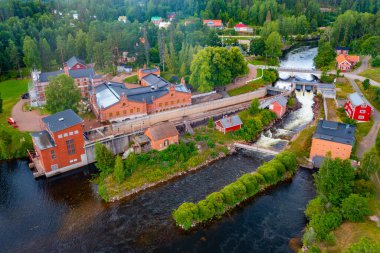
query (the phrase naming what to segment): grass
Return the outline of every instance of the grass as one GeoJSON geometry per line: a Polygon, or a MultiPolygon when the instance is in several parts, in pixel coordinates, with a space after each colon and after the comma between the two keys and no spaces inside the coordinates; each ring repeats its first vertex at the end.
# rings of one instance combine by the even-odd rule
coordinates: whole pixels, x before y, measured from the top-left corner
{"type": "Polygon", "coordinates": [[[316,128],[315,124],[307,127],[301,131],[296,139],[288,143],[288,147],[287,149],[295,154],[298,158],[302,159],[310,157],[309,156],[311,146],[312,138],[316,128]]]}
{"type": "Polygon", "coordinates": [[[254,91],[260,88],[261,87],[265,86],[265,84],[261,84],[249,83],[245,85],[235,89],[228,91],[229,96],[235,96],[250,92],[254,91]]]}
{"type": "Polygon", "coordinates": [[[268,62],[266,58],[261,56],[256,56],[258,57],[251,57],[247,59],[248,62],[253,65],[268,65],[268,62]]]}
{"type": "Polygon", "coordinates": [[[365,90],[364,89],[362,85],[362,82],[356,79],[355,80],[356,84],[357,84],[362,92],[371,104],[378,110],[380,110],[380,100],[377,100],[376,97],[375,89],[380,89],[379,87],[375,87],[371,86],[369,89],[365,90]]]}
{"type": "Polygon", "coordinates": [[[366,70],[365,70],[358,75],[360,75],[364,77],[366,77],[375,81],[380,82],[380,67],[373,67],[371,68],[370,68],[366,70]]]}
{"type": "Polygon", "coordinates": [[[0,115],[0,130],[3,130],[6,135],[10,136],[12,140],[5,148],[6,153],[0,153],[0,160],[5,159],[18,158],[26,156],[26,153],[24,153],[24,147],[30,148],[31,140],[29,133],[25,132],[21,132],[11,126],[7,123],[7,118],[11,117],[11,111],[15,104],[19,101],[20,97],[23,93],[27,92],[29,80],[25,79],[21,80],[8,80],[0,83],[0,90],[1,96],[3,100],[3,111],[0,115]]]}
{"type": "Polygon", "coordinates": [[[124,81],[124,82],[132,84],[137,84],[138,82],[138,76],[136,75],[132,75],[134,76],[127,77],[124,81]]]}
{"type": "Polygon", "coordinates": [[[327,114],[328,120],[333,121],[338,121],[339,119],[338,115],[337,114],[337,108],[336,103],[334,99],[326,99],[326,102],[328,110],[328,116],[327,114]]]}
{"type": "Polygon", "coordinates": [[[344,77],[344,82],[338,82],[335,84],[337,89],[336,88],[337,94],[337,98],[344,99],[346,99],[348,94],[353,93],[354,93],[354,91],[351,85],[347,79],[345,78],[344,77]]]}

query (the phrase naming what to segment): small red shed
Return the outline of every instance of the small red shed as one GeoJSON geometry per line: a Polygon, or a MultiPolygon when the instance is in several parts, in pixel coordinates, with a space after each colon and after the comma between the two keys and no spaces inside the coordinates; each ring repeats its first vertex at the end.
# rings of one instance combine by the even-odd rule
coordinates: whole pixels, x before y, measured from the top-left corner
{"type": "Polygon", "coordinates": [[[286,112],[287,104],[287,99],[283,96],[279,96],[270,103],[269,108],[272,111],[276,114],[278,118],[281,118],[284,114],[286,112]]]}
{"type": "Polygon", "coordinates": [[[224,133],[225,134],[229,132],[236,131],[240,129],[241,129],[242,123],[241,119],[236,115],[235,115],[231,117],[225,117],[215,122],[216,128],[219,131],[224,133]]]}
{"type": "Polygon", "coordinates": [[[345,104],[344,108],[349,118],[354,119],[358,121],[369,121],[372,111],[372,107],[365,102],[359,94],[355,92],[349,95],[346,103],[345,104]]]}

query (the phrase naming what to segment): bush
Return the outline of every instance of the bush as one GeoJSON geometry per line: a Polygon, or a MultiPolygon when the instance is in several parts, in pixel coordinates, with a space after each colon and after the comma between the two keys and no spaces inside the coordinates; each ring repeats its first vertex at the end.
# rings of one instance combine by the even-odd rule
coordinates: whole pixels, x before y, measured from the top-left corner
{"type": "Polygon", "coordinates": [[[380,244],[378,243],[376,243],[372,240],[366,237],[362,237],[358,243],[356,243],[352,244],[346,251],[346,253],[379,253],[380,251],[380,244]]]}
{"type": "Polygon", "coordinates": [[[236,199],[234,192],[234,190],[231,185],[228,185],[224,187],[220,192],[223,196],[224,202],[226,205],[232,206],[237,202],[236,199]]]}
{"type": "Polygon", "coordinates": [[[218,192],[213,192],[215,193],[212,193],[206,197],[206,200],[214,206],[214,209],[216,214],[220,214],[224,212],[225,211],[224,202],[224,197],[222,193],[218,192]]]}
{"type": "Polygon", "coordinates": [[[379,67],[380,65],[380,56],[377,56],[372,60],[371,65],[373,67],[379,67]]]}
{"type": "Polygon", "coordinates": [[[372,182],[368,180],[361,179],[354,181],[353,193],[359,194],[360,196],[365,197],[370,197],[375,196],[376,193],[375,188],[372,182]]]}
{"type": "Polygon", "coordinates": [[[325,204],[322,199],[321,197],[317,197],[315,198],[309,202],[306,208],[305,213],[306,217],[310,220],[311,219],[316,215],[321,214],[325,212],[325,204]]]}
{"type": "Polygon", "coordinates": [[[255,178],[258,183],[258,184],[262,185],[266,183],[265,180],[265,178],[259,173],[256,172],[252,173],[253,177],[255,177],[255,178]]]}
{"type": "Polygon", "coordinates": [[[284,151],[282,152],[276,156],[276,159],[280,160],[285,166],[286,171],[294,172],[295,171],[298,169],[298,165],[296,155],[293,153],[289,151],[284,151]]]}
{"type": "Polygon", "coordinates": [[[264,165],[258,168],[257,172],[264,176],[265,182],[265,183],[269,184],[273,184],[277,182],[278,178],[277,170],[273,167],[269,165],[267,164],[269,163],[265,163],[264,165]]]}
{"type": "Polygon", "coordinates": [[[174,211],[172,215],[177,224],[181,226],[186,230],[190,228],[194,220],[199,218],[198,214],[199,210],[198,211],[198,206],[193,203],[187,202],[186,202],[181,205],[174,211]]]}
{"type": "Polygon", "coordinates": [[[342,204],[341,211],[344,218],[354,222],[358,222],[363,221],[365,217],[371,214],[371,210],[368,203],[368,199],[362,197],[357,194],[351,194],[350,196],[342,201],[342,204]]]}
{"type": "Polygon", "coordinates": [[[258,192],[260,188],[259,184],[255,176],[251,174],[245,174],[239,178],[238,181],[240,181],[246,188],[247,194],[248,196],[252,196],[258,192]]]}
{"type": "Polygon", "coordinates": [[[368,90],[370,87],[371,86],[370,81],[369,79],[365,79],[362,83],[362,85],[364,90],[368,90]]]}
{"type": "Polygon", "coordinates": [[[101,199],[102,198],[106,201],[108,202],[109,201],[109,197],[108,192],[106,186],[102,183],[98,185],[98,193],[100,197],[101,195],[101,199]]]}
{"type": "Polygon", "coordinates": [[[327,213],[314,215],[309,224],[310,227],[314,228],[315,231],[317,235],[317,239],[320,240],[324,240],[328,237],[329,232],[336,228],[341,224],[342,220],[342,219],[341,215],[337,212],[329,212],[327,213]]]}
{"type": "Polygon", "coordinates": [[[242,201],[246,196],[247,191],[245,186],[244,185],[244,184],[239,181],[236,181],[230,184],[230,185],[232,188],[235,196],[236,202],[233,204],[235,204],[242,201]]]}
{"type": "Polygon", "coordinates": [[[317,235],[314,229],[315,228],[309,227],[305,229],[305,232],[302,239],[302,243],[307,246],[314,244],[316,241],[317,235]]]}
{"type": "Polygon", "coordinates": [[[210,148],[214,148],[215,146],[215,144],[213,140],[210,139],[206,141],[208,147],[210,148]]]}
{"type": "Polygon", "coordinates": [[[277,179],[279,179],[283,178],[283,175],[284,177],[286,171],[285,167],[281,162],[281,161],[275,158],[276,159],[274,159],[269,162],[268,161],[268,165],[273,167],[277,172],[277,179]]]}
{"type": "Polygon", "coordinates": [[[211,203],[206,200],[202,200],[197,203],[197,204],[199,212],[199,220],[203,221],[211,218],[215,215],[215,211],[213,203],[211,203]]]}

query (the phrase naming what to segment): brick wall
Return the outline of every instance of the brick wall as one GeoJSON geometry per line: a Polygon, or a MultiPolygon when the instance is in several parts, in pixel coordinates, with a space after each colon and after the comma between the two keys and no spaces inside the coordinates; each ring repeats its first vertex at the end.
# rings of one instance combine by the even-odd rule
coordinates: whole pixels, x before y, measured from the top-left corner
{"type": "Polygon", "coordinates": [[[324,157],[329,153],[327,152],[331,152],[331,156],[334,160],[334,158],[348,159],[351,155],[352,147],[351,145],[344,144],[330,141],[313,138],[312,143],[310,154],[310,159],[311,159],[315,156],[320,156],[324,157]]]}

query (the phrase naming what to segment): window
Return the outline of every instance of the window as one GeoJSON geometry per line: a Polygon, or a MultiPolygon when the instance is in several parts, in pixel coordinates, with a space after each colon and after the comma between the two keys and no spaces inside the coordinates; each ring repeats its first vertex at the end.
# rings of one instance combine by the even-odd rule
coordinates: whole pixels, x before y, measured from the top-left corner
{"type": "Polygon", "coordinates": [[[61,139],[62,138],[62,134],[58,135],[58,138],[61,139]]]}
{"type": "Polygon", "coordinates": [[[69,132],[70,137],[72,134],[73,136],[73,132],[69,132]]]}
{"type": "Polygon", "coordinates": [[[56,155],[54,150],[51,150],[51,157],[53,160],[56,159],[56,155]]]}
{"type": "Polygon", "coordinates": [[[67,139],[66,144],[68,152],[69,155],[72,155],[76,153],[75,149],[74,140],[72,139],[68,140],[67,139]]]}
{"type": "Polygon", "coordinates": [[[140,112],[140,108],[137,108],[137,112],[140,112]]]}
{"type": "Polygon", "coordinates": [[[67,137],[68,135],[68,133],[64,133],[64,137],[67,137]]]}
{"type": "Polygon", "coordinates": [[[169,145],[169,140],[165,140],[164,143],[164,145],[165,147],[169,145]]]}
{"type": "Polygon", "coordinates": [[[177,103],[178,105],[180,101],[178,100],[180,99],[177,99],[177,103]]]}
{"type": "Polygon", "coordinates": [[[112,117],[113,115],[113,113],[109,113],[109,117],[112,117]]]}
{"type": "Polygon", "coordinates": [[[162,107],[162,103],[159,103],[159,107],[162,107]]]}
{"type": "Polygon", "coordinates": [[[172,98],[174,95],[172,92],[171,94],[172,98]]]}
{"type": "Polygon", "coordinates": [[[165,102],[165,106],[168,106],[168,102],[165,102]]]}
{"type": "Polygon", "coordinates": [[[171,101],[171,105],[174,105],[174,101],[171,101]]]}
{"type": "Polygon", "coordinates": [[[75,129],[74,134],[78,134],[79,132],[80,131],[76,130],[75,129]]]}
{"type": "Polygon", "coordinates": [[[364,119],[364,116],[359,116],[358,119],[364,119]]]}
{"type": "Polygon", "coordinates": [[[366,113],[366,111],[364,110],[360,110],[360,113],[366,113]]]}
{"type": "Polygon", "coordinates": [[[116,116],[119,116],[120,114],[120,112],[118,110],[116,113],[116,116]]]}
{"type": "Polygon", "coordinates": [[[130,113],[132,114],[133,113],[133,109],[130,109],[130,113]]]}
{"type": "Polygon", "coordinates": [[[124,106],[126,106],[126,103],[121,104],[124,106]]]}
{"type": "Polygon", "coordinates": [[[128,113],[127,112],[126,110],[123,110],[123,113],[124,115],[128,113]]]}

